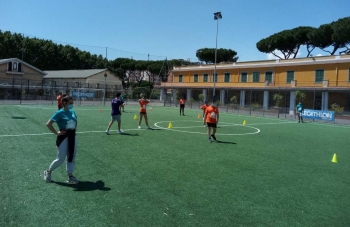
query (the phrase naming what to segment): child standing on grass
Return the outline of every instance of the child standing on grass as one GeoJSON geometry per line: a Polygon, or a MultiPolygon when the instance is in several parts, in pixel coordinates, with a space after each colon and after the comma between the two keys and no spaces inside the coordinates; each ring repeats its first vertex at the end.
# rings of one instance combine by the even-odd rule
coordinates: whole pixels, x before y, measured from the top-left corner
{"type": "Polygon", "coordinates": [[[115,121],[119,122],[118,123],[118,133],[123,133],[123,130],[121,130],[121,109],[124,105],[124,102],[120,99],[121,93],[117,93],[116,96],[116,98],[111,101],[111,109],[112,107],[111,116],[111,120],[108,125],[106,132],[107,135],[111,134],[109,132],[109,130],[110,128],[114,122],[115,121]]]}
{"type": "Polygon", "coordinates": [[[146,110],[146,107],[150,101],[151,100],[145,99],[143,95],[141,95],[141,99],[138,100],[140,105],[140,114],[138,126],[138,129],[141,129],[141,124],[143,116],[145,118],[145,122],[148,129],[151,129],[151,127],[149,127],[148,122],[147,114],[146,110]]]}
{"type": "Polygon", "coordinates": [[[46,125],[52,133],[56,134],[57,158],[51,163],[50,168],[44,171],[44,180],[47,182],[51,182],[51,176],[52,172],[58,167],[66,160],[66,169],[68,173],[68,178],[67,182],[69,183],[76,184],[80,182],[73,175],[75,165],[76,147],[76,136],[75,136],[77,125],[77,117],[73,109],[73,98],[69,96],[64,96],[62,99],[62,104],[63,108],[55,112],[52,116],[48,121],[46,125]],[[56,131],[53,125],[54,121],[58,126],[60,131],[56,131]]]}

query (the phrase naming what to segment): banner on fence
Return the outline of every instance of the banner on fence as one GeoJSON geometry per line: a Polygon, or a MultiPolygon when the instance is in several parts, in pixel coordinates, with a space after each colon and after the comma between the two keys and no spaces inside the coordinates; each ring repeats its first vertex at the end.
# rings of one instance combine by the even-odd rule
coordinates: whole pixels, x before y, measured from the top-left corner
{"type": "Polygon", "coordinates": [[[72,91],[72,97],[75,98],[93,98],[95,97],[95,93],[94,92],[80,91],[72,91]]]}
{"type": "Polygon", "coordinates": [[[304,118],[308,118],[317,120],[321,120],[334,121],[334,111],[326,111],[318,110],[304,109],[302,115],[304,118]]]}

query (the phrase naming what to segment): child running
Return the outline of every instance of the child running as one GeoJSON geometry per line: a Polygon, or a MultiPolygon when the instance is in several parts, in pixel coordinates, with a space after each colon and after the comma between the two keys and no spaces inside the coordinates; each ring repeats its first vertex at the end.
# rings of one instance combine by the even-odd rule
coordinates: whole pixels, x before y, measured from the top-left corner
{"type": "Polygon", "coordinates": [[[212,102],[212,104],[206,108],[206,109],[203,121],[204,124],[207,124],[208,141],[211,143],[212,142],[211,138],[213,138],[216,142],[216,135],[215,137],[217,125],[219,120],[219,111],[214,102],[212,102]],[[211,129],[213,129],[212,135],[211,133],[211,129]]]}

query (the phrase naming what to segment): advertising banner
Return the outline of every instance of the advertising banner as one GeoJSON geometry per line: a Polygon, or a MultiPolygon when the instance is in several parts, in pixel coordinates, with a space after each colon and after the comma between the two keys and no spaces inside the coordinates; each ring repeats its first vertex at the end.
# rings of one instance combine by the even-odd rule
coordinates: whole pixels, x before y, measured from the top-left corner
{"type": "Polygon", "coordinates": [[[95,93],[94,92],[80,91],[72,91],[72,97],[75,98],[93,98],[95,97],[95,93]]]}
{"type": "Polygon", "coordinates": [[[303,118],[313,119],[317,120],[321,120],[334,121],[334,111],[326,111],[318,110],[304,109],[303,113],[302,114],[303,118]]]}

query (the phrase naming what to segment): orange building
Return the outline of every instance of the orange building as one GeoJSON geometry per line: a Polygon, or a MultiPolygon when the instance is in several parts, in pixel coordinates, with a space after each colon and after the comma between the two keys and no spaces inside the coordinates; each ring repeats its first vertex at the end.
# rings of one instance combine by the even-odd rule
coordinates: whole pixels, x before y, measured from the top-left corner
{"type": "Polygon", "coordinates": [[[216,74],[214,77],[214,65],[181,66],[172,68],[172,73],[167,82],[161,84],[161,100],[165,93],[165,89],[171,89],[182,96],[186,96],[188,101],[191,97],[198,101],[199,94],[203,94],[206,101],[211,101],[215,86],[215,96],[217,100],[224,104],[228,103],[232,96],[236,96],[241,107],[257,102],[266,110],[273,106],[274,101],[272,97],[275,93],[279,93],[283,95],[281,106],[289,108],[289,113],[294,115],[295,103],[295,91],[302,91],[307,94],[304,102],[304,106],[311,109],[326,110],[330,109],[330,104],[336,103],[345,108],[345,110],[350,110],[350,55],[339,55],[337,56],[326,56],[302,58],[244,62],[226,63],[221,63],[216,65],[216,74]]]}

